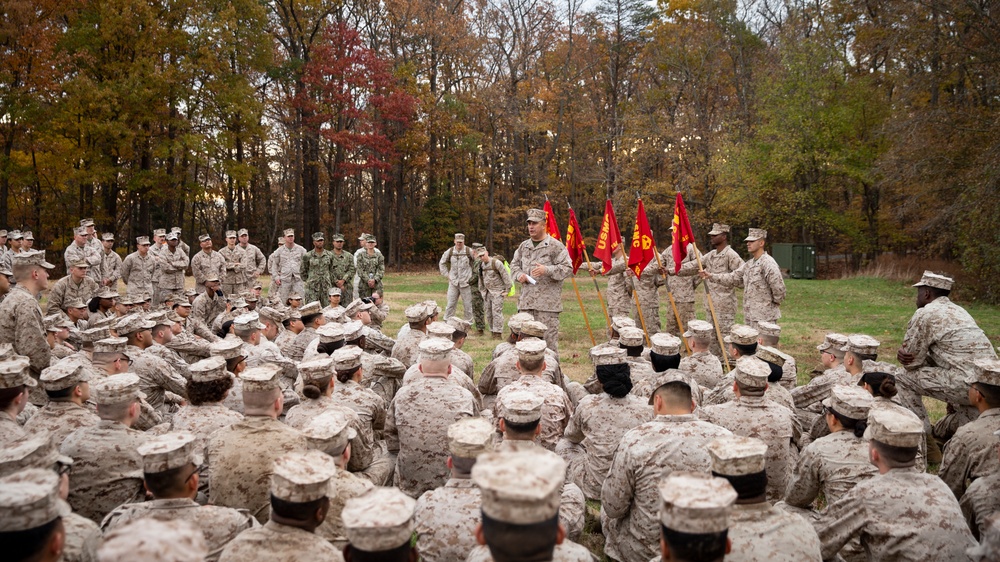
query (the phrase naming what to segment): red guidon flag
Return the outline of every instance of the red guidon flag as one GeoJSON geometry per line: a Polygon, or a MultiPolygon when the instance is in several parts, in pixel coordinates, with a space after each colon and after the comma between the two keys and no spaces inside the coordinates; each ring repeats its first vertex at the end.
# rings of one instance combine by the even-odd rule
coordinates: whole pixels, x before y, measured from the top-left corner
{"type": "Polygon", "coordinates": [[[606,207],[593,256],[602,261],[602,272],[605,273],[611,269],[614,253],[622,244],[622,238],[611,202],[609,198],[606,202],[606,207]]]}
{"type": "Polygon", "coordinates": [[[560,230],[557,223],[556,218],[549,200],[546,198],[543,208],[546,215],[546,229],[548,235],[557,240],[561,240],[560,230]]]}
{"type": "Polygon", "coordinates": [[[570,206],[569,211],[569,221],[567,231],[565,244],[573,266],[573,273],[576,274],[581,265],[584,258],[585,248],[585,243],[574,211],[570,206]]]}
{"type": "Polygon", "coordinates": [[[655,258],[654,249],[655,244],[642,201],[639,199],[636,219],[631,246],[628,259],[628,265],[633,271],[637,278],[641,276],[642,272],[649,263],[655,258]]]}
{"type": "Polygon", "coordinates": [[[694,242],[694,235],[681,194],[677,192],[673,219],[672,248],[672,254],[675,266],[675,274],[681,269],[682,261],[686,258],[687,254],[688,245],[694,242]]]}

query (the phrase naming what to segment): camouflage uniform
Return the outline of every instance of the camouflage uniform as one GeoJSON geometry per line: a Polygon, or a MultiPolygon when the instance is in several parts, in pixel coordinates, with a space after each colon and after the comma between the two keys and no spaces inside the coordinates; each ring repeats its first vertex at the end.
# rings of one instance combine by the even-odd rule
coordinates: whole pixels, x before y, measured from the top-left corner
{"type": "Polygon", "coordinates": [[[4,412],[0,412],[0,446],[5,446],[26,436],[27,434],[22,425],[19,424],[17,420],[11,417],[4,412]]]}
{"type": "Polygon", "coordinates": [[[101,256],[101,262],[99,267],[101,278],[100,284],[104,284],[102,280],[109,279],[107,286],[117,290],[118,282],[121,277],[121,269],[123,261],[119,254],[113,250],[106,250],[102,247],[100,254],[101,256]]]}
{"type": "Polygon", "coordinates": [[[725,428],[740,436],[760,439],[768,445],[766,460],[766,469],[768,478],[767,496],[770,501],[778,501],[783,497],[791,474],[794,461],[791,442],[794,434],[794,418],[791,410],[776,403],[766,397],[742,396],[732,401],[722,404],[701,407],[700,417],[725,428]]]}
{"type": "MultiPolygon", "coordinates": [[[[566,539],[560,544],[555,545],[551,561],[554,562],[593,562],[594,557],[589,550],[581,545],[566,539]]],[[[468,555],[465,562],[492,562],[493,560],[488,547],[484,545],[477,545],[468,555]]]]}
{"type": "Polygon", "coordinates": [[[125,504],[111,511],[101,524],[102,531],[106,534],[112,530],[139,519],[150,517],[160,520],[180,520],[189,522],[202,532],[209,547],[209,554],[205,559],[210,562],[216,560],[225,546],[243,531],[258,526],[257,521],[245,511],[210,505],[203,506],[188,498],[173,498],[169,499],[155,499],[141,503],[125,504]]]}
{"type": "Polygon", "coordinates": [[[244,250],[243,263],[243,269],[246,276],[248,286],[252,286],[257,283],[260,275],[267,270],[267,260],[260,249],[256,246],[248,243],[245,247],[242,243],[237,245],[244,250]]]}
{"type": "Polygon", "coordinates": [[[97,559],[97,550],[102,541],[100,527],[93,521],[72,512],[63,517],[63,525],[65,533],[65,539],[61,562],[91,562],[97,559]]]}
{"type": "Polygon", "coordinates": [[[404,366],[408,368],[417,362],[419,343],[429,336],[424,332],[419,330],[410,330],[406,333],[398,338],[392,352],[391,357],[400,361],[404,366]]]}
{"type": "Polygon", "coordinates": [[[616,398],[606,393],[585,395],[577,405],[564,432],[565,440],[560,443],[560,452],[569,464],[568,470],[570,479],[580,487],[588,499],[600,499],[603,484],[622,436],[637,426],[649,421],[653,416],[653,410],[645,400],[633,395],[616,398]],[[570,442],[576,446],[566,447],[570,442]]]}
{"type": "Polygon", "coordinates": [[[186,380],[172,369],[166,361],[135,346],[129,345],[127,349],[127,355],[133,361],[130,370],[140,377],[140,389],[145,393],[147,402],[155,409],[164,414],[167,410],[166,403],[173,400],[168,400],[167,393],[172,393],[177,396],[182,397],[186,395],[186,380]]]}
{"type": "Polygon", "coordinates": [[[215,319],[226,311],[226,303],[224,297],[220,297],[216,294],[209,295],[207,291],[199,295],[195,300],[192,306],[192,310],[188,319],[189,323],[193,324],[192,329],[196,334],[212,341],[218,338],[211,329],[215,319]]]}
{"type": "Polygon", "coordinates": [[[218,254],[223,258],[224,264],[224,270],[220,279],[222,283],[222,289],[227,296],[234,295],[238,295],[242,292],[246,291],[248,287],[248,282],[246,273],[244,269],[245,255],[245,251],[237,244],[231,249],[227,246],[218,250],[218,254]]]}
{"type": "Polygon", "coordinates": [[[65,304],[78,299],[87,304],[91,298],[96,294],[99,289],[99,284],[89,277],[85,277],[78,283],[74,282],[71,275],[67,275],[55,283],[50,289],[49,298],[47,306],[46,315],[61,313],[65,304]]]}
{"type": "Polygon", "coordinates": [[[350,499],[361,496],[374,488],[374,484],[369,480],[358,476],[346,470],[337,470],[336,474],[330,481],[330,492],[328,496],[330,505],[325,521],[316,529],[316,535],[332,543],[337,550],[341,552],[348,543],[341,515],[345,503],[350,499]]]}
{"type": "MultiPolygon", "coordinates": [[[[478,388],[484,396],[495,395],[512,382],[520,378],[522,374],[517,368],[518,353],[512,346],[499,355],[485,367],[478,384],[478,388]]],[[[545,353],[545,367],[539,375],[539,377],[565,390],[564,377],[556,353],[548,348],[545,353]]]]}
{"type": "Polygon", "coordinates": [[[417,544],[422,560],[429,562],[448,562],[462,559],[471,550],[476,546],[475,530],[480,521],[480,507],[481,501],[479,488],[468,478],[457,478],[451,477],[442,487],[426,492],[419,497],[414,515],[415,531],[418,535],[417,544]]]}
{"type": "Polygon", "coordinates": [[[799,516],[774,507],[768,501],[754,504],[734,504],[730,512],[728,537],[732,542],[732,552],[725,557],[727,561],[731,560],[741,562],[819,562],[825,559],[820,557],[820,542],[816,532],[806,520],[799,516]]]}
{"type": "MultiPolygon", "coordinates": [[[[733,389],[733,385],[735,378],[732,373],[725,375],[719,384],[710,392],[706,394],[704,401],[701,405],[713,405],[724,404],[733,401],[736,397],[733,389]]],[[[765,392],[765,397],[775,403],[786,408],[791,412],[795,412],[794,404],[794,400],[789,391],[779,384],[769,384],[765,392]]],[[[797,433],[800,429],[796,418],[795,429],[797,433]]]]}
{"type": "MultiPolygon", "coordinates": [[[[35,297],[23,287],[14,285],[0,304],[0,343],[12,344],[14,353],[29,357],[32,376],[37,379],[41,371],[50,365],[50,349],[48,345],[41,310],[35,297]]],[[[44,403],[44,393],[32,395],[32,402],[39,404],[44,403]]]]}
{"type": "Polygon", "coordinates": [[[945,297],[939,297],[923,307],[916,310],[910,320],[901,347],[914,356],[914,361],[896,374],[902,402],[926,421],[928,417],[919,396],[929,396],[953,405],[969,407],[967,378],[975,375],[974,361],[978,359],[997,359],[996,350],[968,312],[945,297]]]}
{"type": "Polygon", "coordinates": [[[721,382],[723,374],[723,367],[721,362],[718,357],[707,351],[682,357],[678,369],[690,375],[702,387],[708,389],[713,389],[721,382]]]}
{"type": "Polygon", "coordinates": [[[307,327],[298,334],[297,334],[287,349],[283,354],[293,361],[298,362],[302,361],[306,347],[314,340],[318,340],[319,336],[315,328],[311,327],[307,327]]]}
{"type": "Polygon", "coordinates": [[[786,290],[780,268],[769,254],[765,253],[758,258],[752,258],[731,273],[714,274],[711,280],[718,284],[733,287],[743,287],[744,291],[743,304],[745,324],[755,329],[759,321],[776,322],[781,317],[780,306],[786,295],[786,290]]]}
{"type": "Polygon", "coordinates": [[[263,526],[244,531],[225,547],[219,560],[223,562],[313,562],[318,561],[343,562],[343,555],[327,541],[313,533],[297,527],[288,526],[268,520],[263,526]]]}
{"type": "Polygon", "coordinates": [[[336,411],[350,418],[350,427],[354,428],[357,434],[350,442],[352,453],[347,469],[356,473],[366,471],[376,458],[376,447],[373,441],[373,434],[370,428],[366,428],[354,410],[347,405],[339,403],[331,397],[322,396],[317,399],[307,399],[288,410],[285,419],[285,423],[294,429],[301,430],[305,428],[313,418],[325,412],[336,411]]]}
{"type": "Polygon", "coordinates": [[[344,382],[337,382],[334,389],[333,398],[337,403],[350,408],[357,414],[363,432],[368,433],[372,442],[377,442],[383,440],[387,412],[386,407],[387,401],[372,390],[363,386],[352,380],[344,382]]]}
{"type": "Polygon", "coordinates": [[[73,470],[68,501],[77,513],[99,523],[105,515],[121,504],[140,501],[144,498],[142,458],[136,450],[149,439],[147,435],[115,421],[102,420],[93,426],[80,428],[66,437],[60,448],[60,453],[74,459],[73,470]]]}
{"type": "MultiPolygon", "coordinates": [[[[365,327],[380,334],[381,334],[385,320],[387,320],[390,312],[390,306],[383,301],[382,304],[374,306],[369,311],[371,319],[371,324],[365,327]]],[[[387,341],[391,341],[394,346],[395,340],[383,334],[387,341]]],[[[391,354],[391,348],[389,352],[391,354]]]]}
{"type": "MultiPolygon", "coordinates": [[[[567,480],[563,484],[559,512],[560,521],[565,528],[569,538],[579,537],[583,530],[585,521],[586,501],[582,490],[575,484],[567,480]]],[[[536,451],[540,449],[544,450],[536,441],[512,440],[504,440],[496,445],[496,451],[514,453],[527,450],[536,451]]]]}
{"type": "Polygon", "coordinates": [[[209,501],[215,505],[248,509],[260,523],[267,522],[270,515],[270,497],[269,478],[272,472],[274,460],[285,453],[307,450],[306,440],[298,431],[268,416],[247,416],[244,420],[217,431],[209,439],[206,460],[211,481],[209,501]]]}
{"type": "Polygon", "coordinates": [[[512,285],[512,279],[501,261],[495,257],[490,257],[490,264],[482,264],[482,260],[477,260],[477,268],[480,272],[478,280],[478,291],[481,295],[485,312],[486,322],[489,326],[491,332],[499,334],[503,332],[504,324],[503,309],[504,299],[512,285]]]}
{"type": "Polygon", "coordinates": [[[976,544],[954,496],[945,483],[936,476],[917,472],[910,468],[898,468],[862,481],[837,502],[829,505],[815,525],[821,541],[823,558],[831,560],[853,536],[860,536],[861,542],[870,560],[967,560],[965,550],[976,544]]]}
{"type": "MultiPolygon", "coordinates": [[[[706,281],[711,296],[716,318],[723,337],[727,336],[735,319],[738,303],[734,287],[720,283],[713,279],[706,281]]],[[[714,249],[702,256],[702,263],[704,270],[715,275],[732,273],[743,266],[744,261],[731,246],[727,245],[722,251],[714,249]]],[[[683,264],[678,276],[692,276],[698,273],[697,262],[688,262],[683,264]]],[[[706,300],[704,305],[707,321],[714,323],[706,300]]],[[[717,341],[713,340],[712,349],[713,353],[721,354],[717,341]]]]}
{"type": "MultiPolygon", "coordinates": [[[[470,392],[473,396],[478,408],[483,409],[483,396],[472,379],[465,370],[459,368],[453,363],[451,372],[447,378],[447,380],[458,386],[470,392]]],[[[402,385],[407,385],[424,376],[419,369],[419,364],[415,364],[407,369],[402,378],[402,385]]]]}
{"type": "Polygon", "coordinates": [[[966,490],[967,483],[994,473],[1000,472],[1000,461],[997,454],[997,440],[993,433],[1000,430],[1000,408],[993,408],[982,412],[977,419],[959,428],[945,448],[938,474],[959,499],[966,490]]]}
{"type": "Polygon", "coordinates": [[[822,491],[827,505],[836,502],[861,481],[871,478],[877,474],[878,470],[869,460],[868,441],[854,436],[852,431],[847,430],[834,433],[813,442],[802,450],[798,463],[786,490],[784,501],[792,506],[804,509],[812,509],[814,502],[822,491]]]}
{"type": "Polygon", "coordinates": [[[631,274],[624,258],[615,258],[612,262],[612,267],[604,275],[607,279],[607,288],[606,293],[608,313],[611,317],[620,316],[630,316],[634,303],[632,297],[633,284],[634,278],[631,274]]]}
{"type": "Polygon", "coordinates": [[[381,355],[365,352],[362,356],[362,369],[363,375],[362,386],[368,388],[383,400],[384,404],[389,405],[400,387],[406,368],[399,360],[381,355]]]}
{"type": "Polygon", "coordinates": [[[166,344],[167,348],[177,353],[187,362],[192,363],[210,356],[209,342],[197,336],[190,331],[188,326],[185,325],[179,334],[175,334],[172,340],[166,344]]]}
{"type": "Polygon", "coordinates": [[[530,313],[534,318],[547,326],[545,337],[548,347],[554,351],[558,351],[559,314],[563,309],[561,297],[563,281],[572,274],[572,267],[567,250],[561,242],[547,236],[535,246],[531,239],[526,240],[519,245],[510,263],[512,280],[517,281],[521,274],[530,275],[537,262],[547,269],[543,275],[535,280],[537,284],[521,283],[521,290],[518,302],[518,311],[530,313]]]}
{"type": "Polygon", "coordinates": [[[540,375],[525,375],[515,380],[501,389],[497,394],[497,398],[494,405],[494,419],[502,418],[499,405],[501,404],[506,393],[526,390],[543,398],[543,402],[540,423],[541,431],[538,437],[539,444],[549,450],[554,450],[567,427],[569,421],[573,414],[573,406],[566,392],[561,388],[547,381],[540,375]]]}
{"type": "Polygon", "coordinates": [[[228,408],[221,403],[211,403],[198,405],[185,404],[171,417],[171,431],[186,431],[195,436],[200,442],[202,447],[206,447],[212,434],[221,429],[243,421],[243,415],[228,408]]]}
{"type": "Polygon", "coordinates": [[[382,280],[385,273],[385,260],[381,253],[377,251],[373,255],[369,255],[363,250],[355,256],[356,268],[356,273],[359,279],[356,298],[370,297],[374,291],[384,296],[382,280]],[[375,287],[369,287],[368,282],[370,279],[375,281],[375,287]]]}
{"type": "Polygon", "coordinates": [[[711,460],[705,446],[715,438],[730,435],[730,431],[697,418],[693,415],[659,415],[627,432],[620,442],[601,492],[601,522],[606,537],[605,554],[623,562],[645,562],[659,553],[660,521],[659,517],[660,497],[657,486],[662,479],[674,471],[690,471],[706,473],[711,470],[711,460]]]}
{"type": "Polygon", "coordinates": [[[189,364],[182,358],[178,352],[154,341],[155,342],[144,350],[147,353],[161,359],[169,365],[173,372],[179,375],[186,381],[191,380],[191,374],[189,368],[189,364]]]}
{"type": "Polygon", "coordinates": [[[354,298],[353,281],[355,273],[355,265],[353,255],[346,251],[337,254],[336,250],[330,250],[333,262],[331,268],[332,272],[331,277],[335,285],[338,280],[344,282],[341,288],[341,302],[346,304],[352,302],[354,298]]]}
{"type": "MultiPolygon", "coordinates": [[[[679,329],[672,310],[667,311],[669,318],[666,324],[666,331],[678,337],[685,331],[689,321],[695,318],[694,304],[695,300],[695,280],[669,274],[674,272],[675,264],[673,258],[672,245],[668,245],[660,254],[660,262],[668,273],[667,286],[674,298],[682,328],[679,329]]],[[[687,248],[687,253],[681,265],[692,262],[697,263],[694,246],[690,243],[687,248]]],[[[662,285],[662,276],[659,277],[662,285]]]]}
{"type": "Polygon", "coordinates": [[[401,388],[389,406],[386,425],[386,440],[389,453],[397,455],[395,485],[412,497],[417,497],[424,492],[444,484],[447,479],[447,427],[461,417],[480,415],[472,394],[444,378],[424,376],[401,388]]]}
{"type": "Polygon", "coordinates": [[[473,288],[472,293],[473,317],[476,330],[481,333],[485,330],[487,323],[485,316],[485,307],[484,296],[480,289],[480,281],[483,271],[481,261],[476,259],[472,267],[472,276],[470,280],[470,286],[473,288]]]}
{"type": "Polygon", "coordinates": [[[987,527],[988,518],[992,515],[1000,512],[1000,496],[997,492],[1000,487],[1000,472],[995,472],[984,477],[977,479],[970,484],[960,500],[961,509],[975,537],[981,540],[987,527]]]}
{"type": "MultiPolygon", "coordinates": [[[[290,249],[282,243],[272,254],[268,261],[273,285],[273,280],[280,280],[281,284],[278,291],[279,300],[282,304],[286,302],[288,297],[292,293],[302,294],[304,290],[301,273],[301,264],[306,251],[302,246],[295,244],[290,249]]],[[[274,293],[273,286],[268,295],[274,293]]]]}
{"type": "MultiPolygon", "coordinates": [[[[83,261],[87,263],[90,270],[100,273],[101,259],[100,251],[95,247],[89,244],[82,246],[78,246],[75,241],[70,243],[65,250],[64,255],[67,272],[73,264],[83,261]]],[[[97,246],[101,246],[99,242],[97,246]]]]}
{"type": "Polygon", "coordinates": [[[95,426],[100,422],[100,418],[92,410],[68,400],[50,400],[32,416],[24,425],[25,432],[32,435],[37,435],[43,432],[48,432],[56,445],[60,446],[69,434],[81,428],[95,426]]]}
{"type": "MultiPolygon", "coordinates": [[[[661,332],[660,308],[658,287],[663,285],[663,280],[655,261],[649,262],[638,279],[633,277],[633,289],[638,298],[641,314],[641,320],[633,302],[631,317],[635,320],[636,327],[645,327],[646,332],[651,335],[661,332]]],[[[668,315],[672,317],[672,310],[668,310],[668,315]]]]}
{"type": "Polygon", "coordinates": [[[156,261],[158,265],[156,294],[153,298],[153,305],[160,305],[168,294],[175,293],[181,294],[184,289],[185,271],[189,264],[188,254],[178,246],[172,252],[168,246],[158,252],[156,256],[156,261]]]}
{"type": "Polygon", "coordinates": [[[301,264],[301,274],[305,287],[305,302],[319,301],[324,302],[328,297],[328,292],[334,282],[334,260],[332,251],[325,249],[319,254],[316,249],[305,252],[301,264]]]}
{"type": "Polygon", "coordinates": [[[457,252],[454,246],[443,253],[438,265],[441,275],[447,277],[449,281],[449,286],[447,296],[447,303],[444,315],[445,320],[455,315],[459,295],[463,299],[464,319],[468,322],[473,321],[472,308],[472,291],[470,285],[470,281],[473,276],[472,267],[475,262],[475,258],[471,249],[465,246],[464,252],[457,252]]]}
{"type": "Polygon", "coordinates": [[[151,249],[144,257],[137,251],[127,256],[122,263],[121,274],[122,281],[126,284],[126,295],[133,296],[141,294],[152,295],[156,278],[157,264],[151,249]]]}
{"type": "Polygon", "coordinates": [[[220,282],[226,280],[226,260],[219,252],[214,250],[209,253],[204,250],[201,250],[191,258],[190,266],[195,280],[195,290],[200,293],[205,291],[204,282],[208,279],[213,277],[218,278],[220,282]]]}

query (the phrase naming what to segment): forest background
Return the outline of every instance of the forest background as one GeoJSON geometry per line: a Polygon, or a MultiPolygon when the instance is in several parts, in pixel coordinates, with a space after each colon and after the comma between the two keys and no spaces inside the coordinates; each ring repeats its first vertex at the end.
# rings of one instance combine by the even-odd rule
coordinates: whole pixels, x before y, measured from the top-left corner
{"type": "Polygon", "coordinates": [[[840,255],[849,269],[861,268],[885,255],[945,259],[961,272],[974,298],[1000,302],[1000,210],[1000,28],[996,2],[983,0],[662,0],[656,5],[636,0],[280,0],[3,0],[0,29],[0,227],[33,230],[37,246],[58,253],[71,241],[71,228],[81,216],[94,216],[100,231],[118,232],[124,252],[157,227],[181,226],[189,243],[200,233],[247,227],[267,254],[283,228],[294,227],[304,240],[312,232],[375,233],[390,268],[435,260],[457,230],[508,257],[524,235],[524,211],[549,197],[560,217],[571,203],[592,248],[607,197],[613,201],[627,239],[640,193],[655,233],[666,242],[675,192],[682,191],[697,233],[717,221],[736,225],[735,239],[751,225],[768,228],[771,241],[814,243],[822,255],[840,255]]]}

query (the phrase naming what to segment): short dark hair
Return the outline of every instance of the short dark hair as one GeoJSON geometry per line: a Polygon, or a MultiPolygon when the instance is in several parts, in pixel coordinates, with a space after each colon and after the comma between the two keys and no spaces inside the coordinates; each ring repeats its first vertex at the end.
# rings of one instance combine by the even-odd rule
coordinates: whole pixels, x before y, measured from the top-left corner
{"type": "Polygon", "coordinates": [[[272,514],[273,513],[287,519],[298,521],[311,521],[316,511],[325,505],[329,505],[329,500],[326,496],[309,502],[291,502],[278,498],[271,493],[270,500],[272,514]]]}
{"type": "Polygon", "coordinates": [[[187,396],[191,404],[196,406],[208,403],[213,403],[220,402],[224,399],[226,391],[232,388],[233,384],[232,376],[227,378],[203,382],[197,382],[193,380],[189,380],[186,386],[187,396]]]}
{"type": "Polygon", "coordinates": [[[690,385],[683,381],[670,381],[657,388],[654,392],[654,396],[660,396],[664,403],[671,406],[690,406],[692,399],[692,391],[690,385]]]}
{"type": "Polygon", "coordinates": [[[732,343],[731,345],[740,352],[741,356],[750,356],[755,355],[757,350],[758,344],[756,343],[746,345],[742,344],[732,343]]]}
{"type": "Polygon", "coordinates": [[[935,287],[925,286],[931,293],[935,298],[944,297],[949,297],[952,290],[948,289],[939,288],[935,287]]]}
{"type": "Polygon", "coordinates": [[[518,361],[521,366],[523,370],[530,371],[535,371],[541,368],[544,361],[544,357],[537,359],[523,359],[519,358],[518,361]]]}
{"type": "Polygon", "coordinates": [[[919,447],[906,447],[890,445],[873,439],[869,442],[878,452],[880,456],[890,468],[905,468],[913,465],[919,451],[919,447]]]}
{"type": "Polygon", "coordinates": [[[67,398],[71,396],[73,391],[79,384],[75,384],[65,388],[57,390],[45,390],[46,394],[49,399],[56,400],[67,398]]]}
{"type": "Polygon", "coordinates": [[[0,542],[3,546],[5,554],[4,559],[15,561],[23,561],[36,560],[43,549],[49,542],[54,533],[62,527],[62,517],[58,517],[40,526],[25,530],[0,532],[0,542]]]}
{"type": "Polygon", "coordinates": [[[401,545],[392,549],[388,550],[372,552],[359,549],[350,544],[345,547],[345,552],[349,552],[352,562],[405,562],[409,560],[412,547],[409,540],[401,545]]]}
{"type": "Polygon", "coordinates": [[[540,419],[529,422],[518,423],[510,421],[503,417],[506,430],[511,433],[516,434],[524,434],[533,433],[540,424],[540,419]]]}
{"type": "Polygon", "coordinates": [[[875,361],[877,360],[877,353],[873,354],[866,354],[853,351],[846,351],[844,355],[850,354],[856,357],[860,361],[862,362],[866,360],[875,361]]]}
{"type": "Polygon", "coordinates": [[[723,560],[725,556],[728,536],[728,529],[717,533],[697,534],[685,533],[669,529],[661,524],[662,537],[669,547],[672,559],[684,561],[714,562],[723,560]]]}
{"type": "Polygon", "coordinates": [[[21,395],[25,390],[25,385],[19,385],[14,387],[4,389],[0,389],[0,409],[5,409],[9,407],[17,397],[21,395]]]}
{"type": "Polygon", "coordinates": [[[186,481],[191,476],[187,473],[190,471],[190,463],[183,466],[165,471],[154,473],[144,473],[144,479],[146,486],[156,498],[173,496],[183,492],[186,481]],[[182,480],[182,476],[187,477],[182,480]]]}
{"type": "Polygon", "coordinates": [[[766,493],[767,483],[766,469],[762,472],[740,475],[728,475],[712,472],[713,476],[724,478],[729,481],[737,493],[739,499],[746,499],[759,497],[766,493]]]}
{"type": "Polygon", "coordinates": [[[972,385],[983,397],[990,409],[996,408],[1000,407],[1000,386],[977,382],[972,385]]]}
{"type": "Polygon", "coordinates": [[[749,396],[764,396],[766,392],[766,388],[750,387],[744,384],[737,379],[736,384],[740,391],[742,395],[749,396]]]}
{"type": "Polygon", "coordinates": [[[619,348],[626,350],[628,357],[637,357],[641,356],[644,349],[644,345],[632,346],[627,346],[623,344],[619,343],[619,348]]]}
{"type": "Polygon", "coordinates": [[[227,371],[231,372],[235,372],[237,366],[242,362],[246,360],[245,356],[240,355],[235,357],[227,359],[226,360],[227,371]]]}
{"type": "Polygon", "coordinates": [[[336,340],[338,341],[326,342],[322,342],[318,343],[317,348],[317,352],[327,355],[332,355],[332,353],[338,349],[342,348],[345,344],[344,340],[336,340]]]}
{"type": "Polygon", "coordinates": [[[499,521],[491,518],[486,514],[482,512],[482,531],[494,561],[499,562],[530,562],[551,560],[555,548],[559,521],[558,514],[542,522],[530,524],[516,524],[499,521]]]}
{"type": "Polygon", "coordinates": [[[322,313],[315,313],[313,314],[303,315],[301,319],[304,325],[308,325],[312,323],[317,319],[322,316],[322,313]]]}

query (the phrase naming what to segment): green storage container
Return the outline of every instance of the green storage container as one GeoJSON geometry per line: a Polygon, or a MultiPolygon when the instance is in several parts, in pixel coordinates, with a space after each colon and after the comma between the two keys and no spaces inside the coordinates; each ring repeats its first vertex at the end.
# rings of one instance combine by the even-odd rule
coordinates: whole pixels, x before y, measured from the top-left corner
{"type": "Polygon", "coordinates": [[[814,279],[816,274],[816,250],[815,245],[786,243],[776,243],[771,246],[771,254],[783,272],[792,278],[801,279],[814,279]]]}

